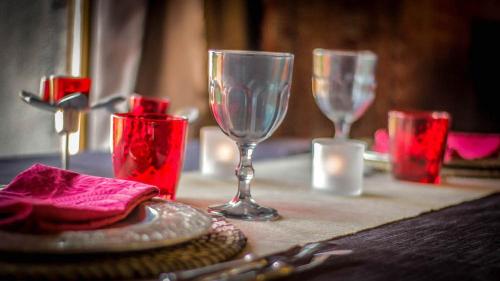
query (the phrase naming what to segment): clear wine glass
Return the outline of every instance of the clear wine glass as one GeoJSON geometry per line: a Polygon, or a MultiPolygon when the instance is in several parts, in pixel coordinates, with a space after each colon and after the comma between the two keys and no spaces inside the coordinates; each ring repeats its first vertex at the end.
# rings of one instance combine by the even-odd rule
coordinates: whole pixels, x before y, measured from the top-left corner
{"type": "Polygon", "coordinates": [[[209,50],[209,101],[212,112],[221,130],[238,144],[240,155],[240,161],[236,169],[236,175],[238,179],[238,191],[235,197],[228,203],[221,205],[209,207],[209,212],[219,214],[227,217],[246,220],[272,220],[280,217],[275,209],[259,206],[252,197],[250,191],[250,184],[254,176],[254,170],[252,166],[252,154],[257,144],[266,139],[276,130],[283,120],[287,110],[290,92],[294,55],[288,53],[218,50],[209,50]]]}
{"type": "Polygon", "coordinates": [[[342,139],[347,139],[349,135],[351,124],[364,114],[373,101],[375,96],[375,77],[374,73],[377,60],[377,56],[372,51],[343,51],[319,49],[313,50],[313,63],[312,90],[317,104],[322,112],[334,123],[335,129],[335,138],[342,139]]]}

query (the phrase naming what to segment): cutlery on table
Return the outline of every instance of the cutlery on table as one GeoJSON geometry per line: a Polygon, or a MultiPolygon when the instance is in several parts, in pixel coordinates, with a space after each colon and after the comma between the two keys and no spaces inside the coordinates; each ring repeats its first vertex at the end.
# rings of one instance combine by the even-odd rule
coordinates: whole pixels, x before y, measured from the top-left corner
{"type": "Polygon", "coordinates": [[[305,264],[311,261],[315,254],[332,251],[332,249],[337,246],[329,241],[323,241],[319,242],[309,243],[301,247],[297,246],[290,249],[285,252],[264,257],[257,257],[250,255],[245,256],[243,259],[212,265],[205,267],[196,269],[166,273],[160,276],[160,281],[199,280],[225,280],[249,271],[254,271],[258,272],[262,269],[268,267],[277,261],[281,261],[294,266],[305,264]]]}
{"type": "Polygon", "coordinates": [[[260,263],[255,261],[261,261],[270,260],[279,255],[291,255],[295,252],[301,247],[297,246],[288,250],[284,253],[273,255],[266,257],[258,257],[252,254],[247,254],[241,259],[219,263],[199,268],[174,272],[164,273],[160,275],[160,281],[172,281],[189,280],[193,280],[200,277],[227,271],[229,270],[241,268],[248,268],[248,270],[253,269],[248,267],[249,264],[254,267],[262,267],[265,265],[260,265],[260,263]]]}
{"type": "Polygon", "coordinates": [[[169,281],[190,280],[208,274],[240,266],[243,264],[249,263],[255,260],[257,258],[252,254],[247,254],[241,259],[224,262],[211,265],[199,268],[192,269],[174,272],[164,273],[160,275],[160,281],[169,281]]]}
{"type": "Polygon", "coordinates": [[[295,273],[299,273],[311,270],[321,265],[332,256],[348,255],[352,253],[352,250],[334,250],[323,253],[315,254],[309,262],[296,266],[287,263],[282,261],[277,261],[272,264],[267,268],[259,270],[253,270],[245,272],[242,274],[234,276],[230,278],[220,279],[211,279],[206,281],[248,281],[255,280],[264,281],[277,279],[285,277],[295,273]]]}

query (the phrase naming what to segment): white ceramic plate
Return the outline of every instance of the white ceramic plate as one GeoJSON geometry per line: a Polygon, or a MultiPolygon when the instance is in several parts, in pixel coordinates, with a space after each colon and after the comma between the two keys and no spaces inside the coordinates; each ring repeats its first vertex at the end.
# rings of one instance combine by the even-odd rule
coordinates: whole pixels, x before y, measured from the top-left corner
{"type": "Polygon", "coordinates": [[[103,229],[83,231],[67,231],[52,235],[42,235],[24,234],[0,231],[0,251],[24,252],[29,253],[85,253],[108,252],[119,252],[150,249],[178,244],[198,237],[209,232],[212,222],[211,218],[205,213],[185,204],[157,199],[153,199],[138,206],[125,220],[103,229]]]}

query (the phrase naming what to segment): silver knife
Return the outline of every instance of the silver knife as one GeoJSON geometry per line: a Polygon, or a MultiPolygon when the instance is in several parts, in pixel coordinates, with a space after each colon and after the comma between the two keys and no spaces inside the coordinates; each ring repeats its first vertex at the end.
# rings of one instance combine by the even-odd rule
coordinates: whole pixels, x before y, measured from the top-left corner
{"type": "Polygon", "coordinates": [[[309,243],[301,247],[299,246],[293,247],[286,251],[280,253],[258,258],[254,257],[236,261],[219,264],[197,269],[167,273],[160,276],[160,281],[201,280],[216,280],[222,278],[228,278],[253,270],[259,270],[268,266],[276,261],[281,260],[296,264],[306,263],[312,259],[313,255],[317,253],[332,250],[336,245],[329,241],[317,242],[309,243]]]}
{"type": "Polygon", "coordinates": [[[242,273],[242,274],[233,276],[230,278],[212,279],[206,281],[250,281],[255,280],[264,281],[277,279],[285,277],[290,275],[294,273],[298,273],[313,269],[321,265],[332,256],[347,255],[352,253],[352,250],[334,250],[314,255],[312,259],[308,262],[297,266],[281,261],[277,261],[272,264],[264,270],[253,270],[242,273]]]}
{"type": "Polygon", "coordinates": [[[276,256],[288,255],[292,255],[296,253],[302,247],[296,246],[278,254],[272,255],[265,257],[258,257],[253,254],[248,254],[244,256],[244,258],[236,260],[219,263],[199,268],[187,270],[164,273],[160,275],[160,281],[181,281],[194,280],[201,277],[224,272],[234,269],[243,268],[247,270],[263,266],[269,262],[276,260],[276,256]],[[262,261],[266,263],[261,265],[262,261]]]}

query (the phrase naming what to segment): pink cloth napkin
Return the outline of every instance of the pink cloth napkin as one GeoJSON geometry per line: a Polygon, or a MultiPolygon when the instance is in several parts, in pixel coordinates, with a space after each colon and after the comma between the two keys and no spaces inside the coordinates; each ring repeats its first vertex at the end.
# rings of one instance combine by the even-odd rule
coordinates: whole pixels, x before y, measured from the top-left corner
{"type": "MultiPolygon", "coordinates": [[[[453,132],[449,132],[447,140],[447,144],[445,156],[445,162],[456,158],[469,160],[490,158],[493,157],[498,157],[500,150],[500,134],[483,134],[475,133],[453,132]]],[[[377,152],[385,153],[389,153],[389,137],[386,129],[379,129],[375,132],[373,150],[377,152]]]]}
{"type": "Polygon", "coordinates": [[[450,160],[454,158],[460,158],[469,160],[478,159],[483,159],[493,157],[498,157],[500,150],[500,134],[483,134],[473,133],[451,132],[448,136],[445,160],[450,160]]]}
{"type": "Polygon", "coordinates": [[[26,232],[56,232],[68,230],[85,230],[98,228],[112,224],[126,217],[138,204],[151,198],[158,194],[158,189],[153,186],[131,181],[84,175],[52,167],[36,164],[18,175],[8,186],[0,191],[0,229],[12,230],[26,232]]]}

